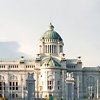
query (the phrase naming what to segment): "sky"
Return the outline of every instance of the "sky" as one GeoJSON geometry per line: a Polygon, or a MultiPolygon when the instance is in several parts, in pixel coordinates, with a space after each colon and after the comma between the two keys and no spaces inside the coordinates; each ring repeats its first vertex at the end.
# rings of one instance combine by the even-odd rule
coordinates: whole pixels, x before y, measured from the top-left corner
{"type": "Polygon", "coordinates": [[[39,39],[44,32],[47,31],[47,27],[51,21],[53,25],[54,25],[55,29],[60,35],[63,39],[64,45],[64,52],[66,55],[66,59],[75,59],[79,56],[81,56],[82,57],[83,67],[93,67],[100,66],[100,0],[0,0],[0,59],[20,59],[20,56],[25,56],[25,59],[34,59],[36,56],[38,49],[38,43],[39,39]]]}

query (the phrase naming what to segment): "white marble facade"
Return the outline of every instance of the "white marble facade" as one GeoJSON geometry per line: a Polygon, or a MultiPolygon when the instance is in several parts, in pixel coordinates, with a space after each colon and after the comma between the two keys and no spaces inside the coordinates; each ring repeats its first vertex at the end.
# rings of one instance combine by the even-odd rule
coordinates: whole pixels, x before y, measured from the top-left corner
{"type": "Polygon", "coordinates": [[[54,30],[54,27],[51,23],[48,28],[47,33],[42,36],[39,41],[39,52],[37,55],[36,59],[28,60],[24,59],[24,57],[20,57],[22,58],[18,60],[0,60],[0,96],[4,97],[15,98],[26,98],[27,93],[26,89],[27,90],[26,80],[27,78],[28,72],[33,73],[34,71],[35,87],[35,97],[38,98],[46,98],[50,96],[51,95],[54,97],[58,98],[62,98],[67,100],[66,97],[67,96],[66,91],[73,92],[74,97],[75,98],[71,100],[76,100],[80,98],[84,98],[89,97],[99,98],[100,96],[100,68],[98,67],[82,67],[82,62],[80,57],[79,57],[76,59],[71,59],[65,58],[65,55],[63,51],[63,45],[64,47],[63,39],[61,39],[60,35],[56,34],[54,30]],[[73,73],[73,78],[75,82],[74,83],[72,89],[74,91],[69,91],[68,86],[69,86],[70,89],[70,84],[66,87],[66,79],[68,79],[68,74],[66,73],[73,73]],[[48,34],[54,34],[54,37],[50,35],[48,34]],[[49,35],[50,36],[45,36],[45,35],[49,35]]]}

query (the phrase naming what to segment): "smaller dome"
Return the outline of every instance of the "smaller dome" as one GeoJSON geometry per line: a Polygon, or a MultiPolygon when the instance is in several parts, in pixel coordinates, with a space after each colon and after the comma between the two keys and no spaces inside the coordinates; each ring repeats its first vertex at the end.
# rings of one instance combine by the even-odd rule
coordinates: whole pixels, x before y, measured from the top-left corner
{"type": "Polygon", "coordinates": [[[55,31],[54,32],[54,27],[50,22],[50,25],[48,27],[48,31],[47,31],[42,35],[40,39],[59,39],[57,40],[62,41],[62,39],[60,35],[55,31]]]}
{"type": "Polygon", "coordinates": [[[51,56],[47,61],[42,64],[42,66],[59,66],[61,65],[57,63],[59,62],[56,62],[51,56]]]}
{"type": "Polygon", "coordinates": [[[54,27],[51,22],[48,27],[48,30],[53,30],[54,28],[54,27]]]}

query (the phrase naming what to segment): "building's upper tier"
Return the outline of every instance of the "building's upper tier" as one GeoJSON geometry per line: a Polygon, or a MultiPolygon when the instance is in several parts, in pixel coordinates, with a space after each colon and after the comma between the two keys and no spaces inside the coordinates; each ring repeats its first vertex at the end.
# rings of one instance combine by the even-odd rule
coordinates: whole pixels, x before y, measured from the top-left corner
{"type": "Polygon", "coordinates": [[[62,39],[60,35],[55,31],[54,30],[54,26],[50,23],[49,27],[48,25],[48,30],[42,35],[40,39],[59,39],[57,40],[62,41],[62,39]]]}

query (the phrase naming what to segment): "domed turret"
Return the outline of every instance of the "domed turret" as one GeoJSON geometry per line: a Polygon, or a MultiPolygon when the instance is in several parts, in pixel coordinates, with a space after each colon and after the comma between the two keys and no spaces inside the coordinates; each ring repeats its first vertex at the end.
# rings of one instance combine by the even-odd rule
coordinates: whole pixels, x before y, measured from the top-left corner
{"type": "Polygon", "coordinates": [[[54,30],[54,26],[50,23],[48,27],[48,30],[41,36],[39,44],[39,53],[43,55],[48,55],[59,56],[60,53],[63,53],[63,47],[64,43],[63,45],[63,40],[59,34],[55,31],[54,30]]]}
{"type": "Polygon", "coordinates": [[[54,27],[51,22],[48,27],[48,30],[53,30],[54,28],[54,27]]]}

